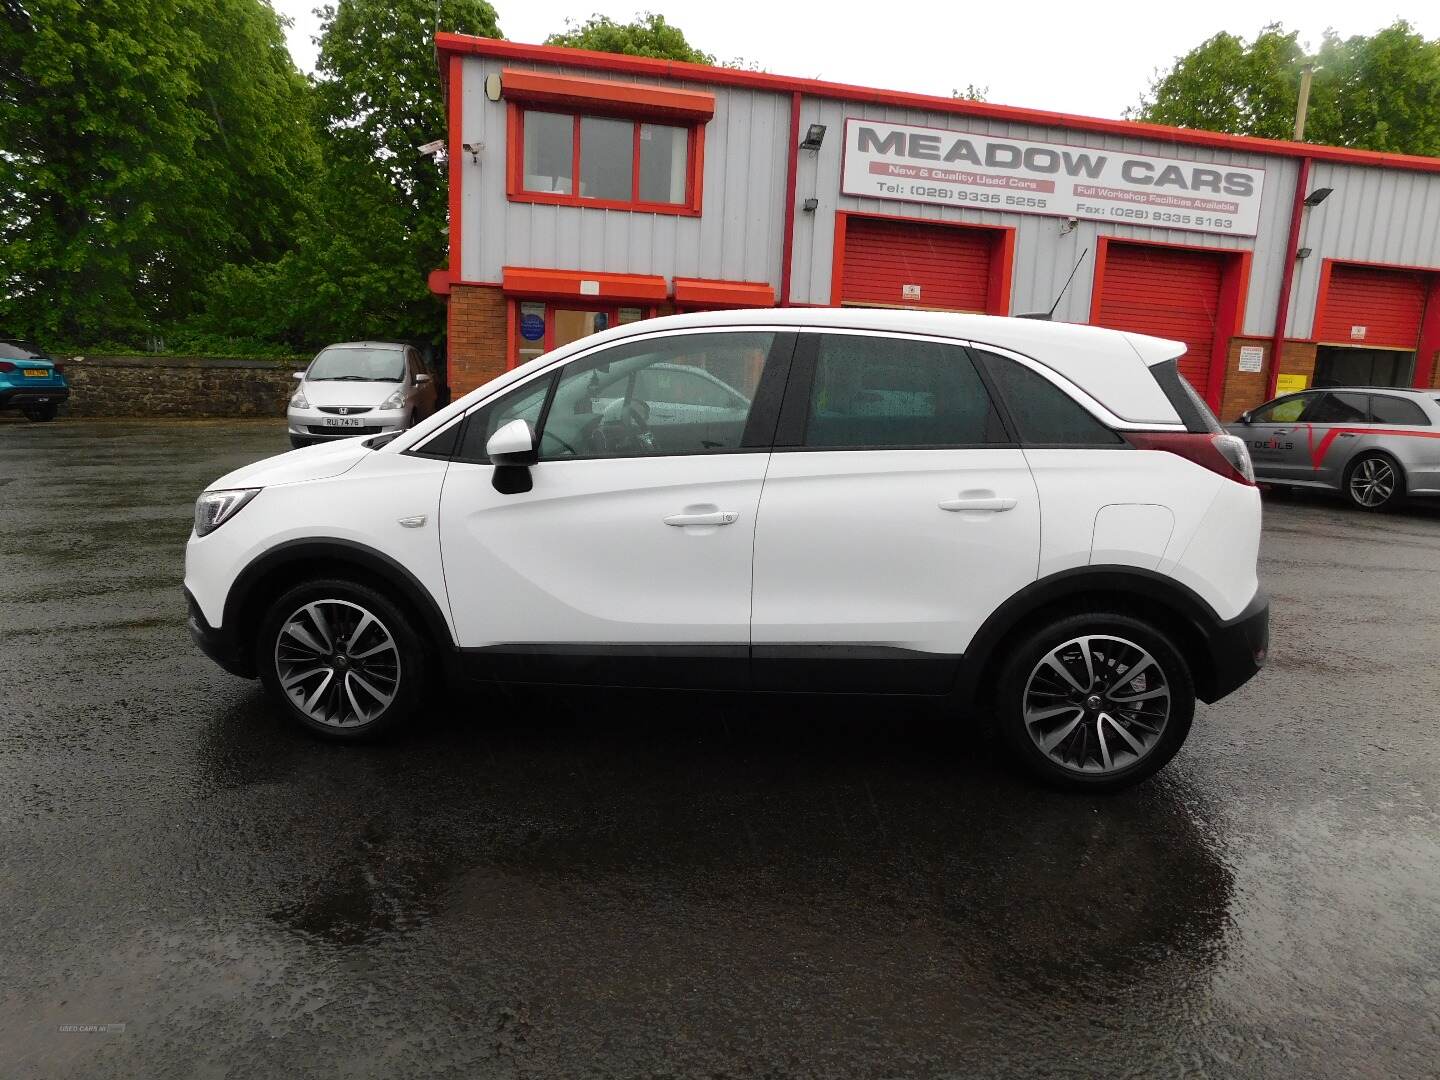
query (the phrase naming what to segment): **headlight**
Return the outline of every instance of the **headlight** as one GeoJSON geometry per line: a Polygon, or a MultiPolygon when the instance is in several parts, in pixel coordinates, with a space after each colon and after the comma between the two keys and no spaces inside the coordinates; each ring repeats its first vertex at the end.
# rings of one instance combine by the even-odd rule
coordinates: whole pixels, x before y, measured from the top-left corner
{"type": "Polygon", "coordinates": [[[250,488],[205,491],[196,501],[194,517],[194,529],[197,536],[203,537],[218,528],[242,509],[262,489],[250,488]]]}
{"type": "Polygon", "coordinates": [[[396,391],[377,407],[381,410],[393,410],[403,407],[405,396],[404,388],[396,391]]]}
{"type": "Polygon", "coordinates": [[[310,406],[308,401],[303,392],[303,388],[298,388],[290,399],[290,406],[294,408],[303,409],[308,409],[310,406]]]}

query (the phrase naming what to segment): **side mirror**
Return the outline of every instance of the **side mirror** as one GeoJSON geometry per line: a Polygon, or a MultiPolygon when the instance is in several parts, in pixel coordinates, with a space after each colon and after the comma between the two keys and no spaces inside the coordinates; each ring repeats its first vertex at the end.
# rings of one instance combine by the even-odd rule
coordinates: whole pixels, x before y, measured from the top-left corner
{"type": "Polygon", "coordinates": [[[303,380],[305,376],[305,371],[297,371],[292,373],[293,379],[297,380],[303,380]]]}
{"type": "Polygon", "coordinates": [[[494,467],[491,484],[497,492],[508,495],[528,492],[534,487],[530,467],[539,460],[534,432],[527,420],[517,419],[498,429],[487,442],[486,452],[494,467]]]}
{"type": "Polygon", "coordinates": [[[1249,425],[1252,421],[1252,412],[1248,410],[1239,415],[1238,422],[1243,425],[1249,425]]]}
{"type": "Polygon", "coordinates": [[[416,385],[423,385],[432,381],[431,375],[422,372],[417,374],[415,377],[415,381],[416,385]]]}
{"type": "Polygon", "coordinates": [[[486,443],[486,453],[494,465],[530,465],[538,462],[538,451],[534,432],[528,420],[516,419],[498,429],[486,443]]]}

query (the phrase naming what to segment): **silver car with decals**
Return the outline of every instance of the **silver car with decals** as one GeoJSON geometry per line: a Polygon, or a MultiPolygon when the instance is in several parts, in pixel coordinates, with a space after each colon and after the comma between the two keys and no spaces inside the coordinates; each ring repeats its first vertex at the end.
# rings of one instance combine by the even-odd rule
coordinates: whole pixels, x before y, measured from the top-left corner
{"type": "Polygon", "coordinates": [[[1282,396],[1245,413],[1226,429],[1246,441],[1259,483],[1336,490],[1355,506],[1367,510],[1391,509],[1409,496],[1440,496],[1440,390],[1414,390],[1384,387],[1336,387],[1313,389],[1282,396]]]}

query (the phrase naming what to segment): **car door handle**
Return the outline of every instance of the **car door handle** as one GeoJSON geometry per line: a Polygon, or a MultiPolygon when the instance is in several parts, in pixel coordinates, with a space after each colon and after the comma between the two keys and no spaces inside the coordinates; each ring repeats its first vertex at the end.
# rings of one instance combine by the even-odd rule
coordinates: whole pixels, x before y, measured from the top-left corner
{"type": "Polygon", "coordinates": [[[1338,438],[1352,438],[1356,437],[1354,432],[1341,432],[1338,434],[1338,438]]]}
{"type": "Polygon", "coordinates": [[[1018,499],[1011,497],[986,496],[988,497],[963,497],[941,501],[938,505],[940,509],[951,512],[974,511],[1001,512],[1007,511],[1016,506],[1018,499]]]}
{"type": "Polygon", "coordinates": [[[728,511],[714,511],[699,513],[684,513],[668,516],[663,519],[665,524],[676,527],[693,526],[714,526],[727,525],[735,522],[739,516],[738,512],[728,511]]]}

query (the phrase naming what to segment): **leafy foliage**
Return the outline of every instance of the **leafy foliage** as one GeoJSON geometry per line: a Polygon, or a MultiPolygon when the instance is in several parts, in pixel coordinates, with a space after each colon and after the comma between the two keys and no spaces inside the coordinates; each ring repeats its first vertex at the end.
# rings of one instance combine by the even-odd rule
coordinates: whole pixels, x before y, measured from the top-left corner
{"type": "Polygon", "coordinates": [[[426,274],[447,261],[447,187],[444,166],[417,153],[416,147],[447,134],[433,43],[436,29],[499,37],[495,11],[486,0],[441,0],[438,15],[435,0],[343,0],[324,9],[315,95],[315,115],[324,168],[306,192],[293,247],[277,260],[225,267],[208,281],[205,316],[198,324],[212,334],[239,340],[280,341],[299,349],[335,340],[374,337],[438,340],[443,331],[443,306],[427,291],[426,274]]]}
{"type": "Polygon", "coordinates": [[[1307,63],[1315,64],[1305,135],[1310,142],[1425,155],[1440,155],[1440,41],[1428,41],[1402,19],[1372,36],[1339,37],[1327,31],[1315,57],[1308,57],[1296,34],[1275,23],[1266,27],[1249,43],[1228,33],[1217,34],[1177,60],[1173,67],[1155,80],[1139,107],[1126,113],[1133,118],[1165,124],[1274,138],[1291,137],[1302,67],[1307,63]]]}
{"type": "Polygon", "coordinates": [[[306,82],[293,67],[276,13],[258,0],[6,0],[0,14],[0,323],[7,332],[42,339],[138,341],[158,323],[184,316],[191,308],[195,281],[231,261],[273,256],[289,246],[297,198],[318,165],[315,141],[306,113],[306,82]]]}
{"type": "Polygon", "coordinates": [[[567,18],[565,32],[549,35],[544,44],[613,53],[714,65],[715,57],[690,45],[681,30],[666,21],[663,15],[646,12],[637,14],[630,23],[619,23],[602,14],[594,14],[581,24],[567,18]]]}

